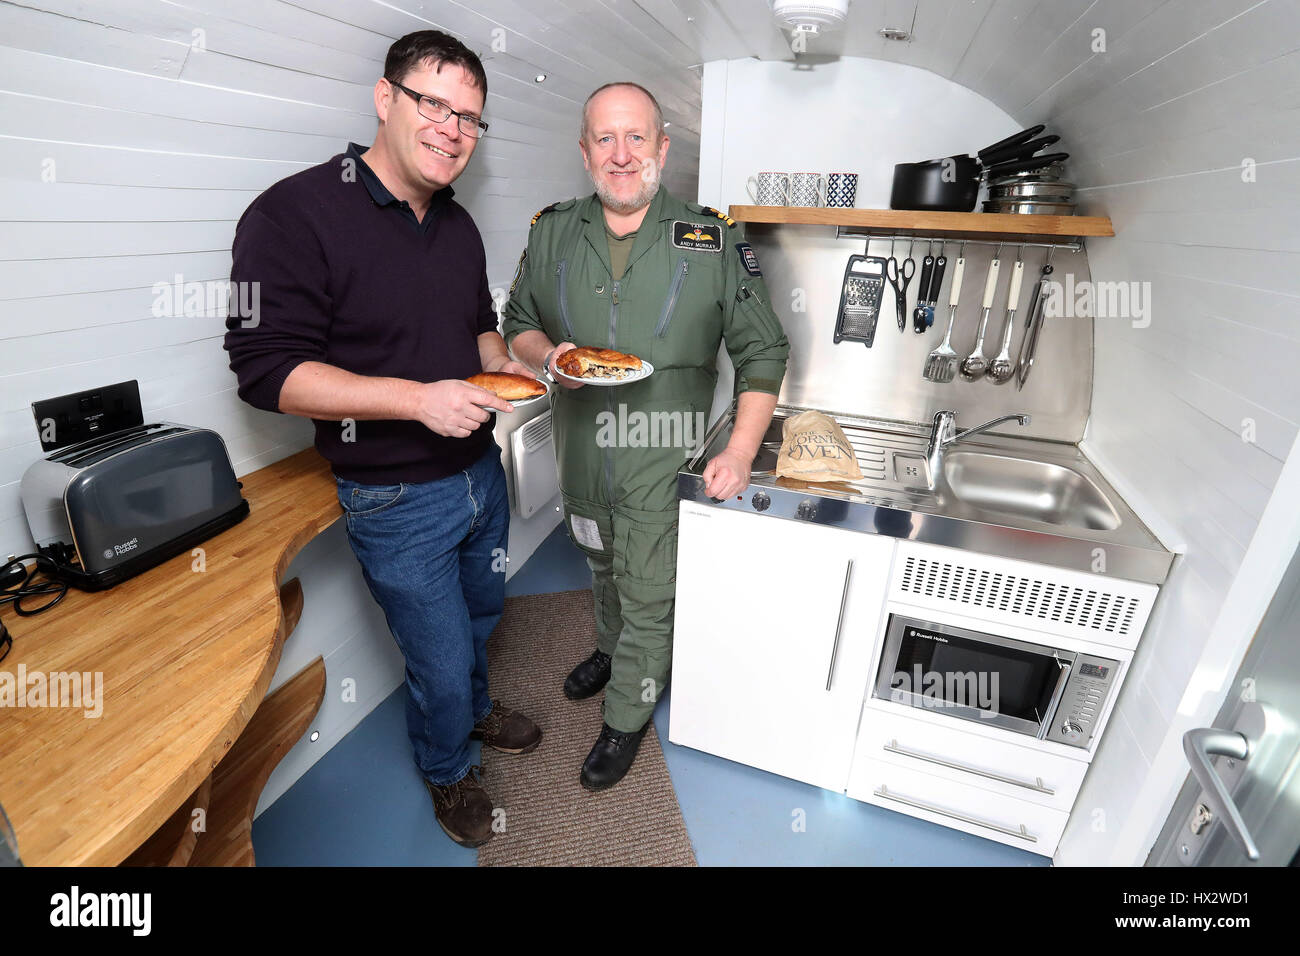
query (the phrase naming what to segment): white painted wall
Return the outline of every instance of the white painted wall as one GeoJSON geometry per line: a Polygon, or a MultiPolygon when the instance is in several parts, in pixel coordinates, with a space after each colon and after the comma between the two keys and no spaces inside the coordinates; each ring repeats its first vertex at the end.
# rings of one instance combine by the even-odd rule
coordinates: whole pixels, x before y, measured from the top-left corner
{"type": "MultiPolygon", "coordinates": [[[[247,205],[271,183],[343,151],[348,140],[369,144],[376,128],[371,93],[391,41],[412,30],[441,27],[484,56],[490,91],[485,114],[492,127],[455,190],[483,232],[492,287],[507,288],[534,212],[551,202],[590,191],[577,148],[581,104],[590,90],[611,79],[638,79],[658,92],[672,127],[674,161],[665,181],[683,196],[695,193],[699,73],[659,66],[668,52],[689,63],[692,54],[669,34],[640,23],[637,36],[663,45],[614,50],[592,28],[628,29],[604,7],[565,23],[508,0],[485,5],[363,0],[111,0],[26,0],[0,3],[0,498],[0,555],[33,550],[18,492],[22,473],[41,453],[29,405],[35,400],[134,378],[139,380],[145,416],[212,428],[224,437],[239,476],[312,445],[313,429],[308,420],[255,410],[239,401],[222,343],[223,319],[153,316],[153,283],[228,279],[234,224],[247,205]]],[[[314,726],[322,739],[293,750],[272,779],[262,804],[267,805],[402,680],[402,667],[378,607],[370,600],[341,523],[305,548],[289,571],[302,576],[307,607],[275,677],[276,686],[317,654],[326,655],[330,691],[314,726]],[[346,675],[360,684],[357,704],[341,704],[337,684],[346,675]]],[[[529,520],[512,523],[510,571],[515,571],[559,520],[550,506],[529,520]]],[[[497,434],[509,472],[508,433],[541,408],[498,419],[497,434]]]]}

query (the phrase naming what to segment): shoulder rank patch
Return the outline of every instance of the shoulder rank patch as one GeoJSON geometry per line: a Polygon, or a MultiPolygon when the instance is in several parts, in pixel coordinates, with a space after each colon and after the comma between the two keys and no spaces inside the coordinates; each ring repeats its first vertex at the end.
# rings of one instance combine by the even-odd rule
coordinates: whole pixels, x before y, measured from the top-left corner
{"type": "Polygon", "coordinates": [[[722,241],[719,226],[678,220],[673,222],[672,235],[672,245],[681,249],[721,253],[722,241]]]}
{"type": "Polygon", "coordinates": [[[702,212],[708,216],[712,216],[724,221],[730,229],[737,224],[733,219],[716,209],[706,206],[701,206],[702,212]]]}
{"type": "Polygon", "coordinates": [[[736,244],[736,248],[740,256],[742,264],[749,275],[756,277],[761,277],[762,275],[756,254],[748,242],[741,242],[736,244]]]}
{"type": "Polygon", "coordinates": [[[572,198],[555,202],[539,211],[532,219],[530,223],[530,228],[535,225],[542,216],[552,211],[558,210],[563,211],[573,207],[576,203],[576,199],[572,198]]]}

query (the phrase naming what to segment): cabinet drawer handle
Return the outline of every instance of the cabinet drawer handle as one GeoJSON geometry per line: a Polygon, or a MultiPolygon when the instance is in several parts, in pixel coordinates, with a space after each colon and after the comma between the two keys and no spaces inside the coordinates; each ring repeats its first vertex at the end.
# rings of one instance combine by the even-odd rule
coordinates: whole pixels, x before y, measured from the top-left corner
{"type": "Polygon", "coordinates": [[[962,771],[1048,795],[1055,795],[1054,789],[1044,786],[1041,777],[1037,777],[1033,783],[1027,782],[1011,777],[986,771],[973,767],[904,748],[898,745],[896,739],[892,739],[882,747],[887,751],[911,757],[923,761],[962,771]]]}
{"type": "Polygon", "coordinates": [[[841,635],[846,602],[853,566],[853,559],[848,559],[837,623],[825,690],[829,692],[831,689],[836,658],[841,635]]]}
{"type": "Polygon", "coordinates": [[[962,814],[938,808],[912,798],[889,792],[887,786],[883,784],[874,792],[877,797],[897,802],[976,826],[989,829],[1036,844],[1038,839],[1028,832],[1025,825],[1021,824],[1018,829],[1013,829],[962,814]]]}

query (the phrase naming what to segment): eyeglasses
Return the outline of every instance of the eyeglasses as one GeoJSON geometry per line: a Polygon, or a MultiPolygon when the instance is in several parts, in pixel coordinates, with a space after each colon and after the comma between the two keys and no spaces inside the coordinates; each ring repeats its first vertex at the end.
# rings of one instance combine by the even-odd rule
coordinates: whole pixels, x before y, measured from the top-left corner
{"type": "Polygon", "coordinates": [[[461,133],[472,138],[477,138],[486,133],[489,125],[471,114],[456,111],[446,104],[430,96],[419,93],[399,83],[389,80],[392,85],[406,93],[417,101],[417,110],[424,117],[438,123],[444,122],[454,115],[458,118],[458,125],[461,133]]]}

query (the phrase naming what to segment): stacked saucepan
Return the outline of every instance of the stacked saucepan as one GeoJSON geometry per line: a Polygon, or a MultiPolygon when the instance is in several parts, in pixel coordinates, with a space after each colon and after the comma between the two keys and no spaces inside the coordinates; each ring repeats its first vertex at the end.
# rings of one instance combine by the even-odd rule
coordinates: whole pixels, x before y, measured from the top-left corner
{"type": "Polygon", "coordinates": [[[988,185],[989,197],[982,208],[986,212],[1025,213],[1068,215],[1074,212],[1073,183],[1063,182],[1061,164],[1070,154],[1039,152],[1060,140],[1057,135],[1039,136],[1046,126],[1039,124],[980,150],[975,156],[961,155],[921,162],[896,164],[890,206],[894,209],[970,212],[974,210],[982,181],[988,185]]]}

